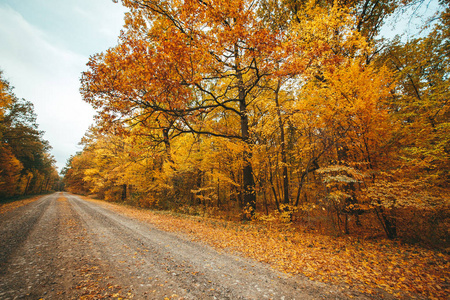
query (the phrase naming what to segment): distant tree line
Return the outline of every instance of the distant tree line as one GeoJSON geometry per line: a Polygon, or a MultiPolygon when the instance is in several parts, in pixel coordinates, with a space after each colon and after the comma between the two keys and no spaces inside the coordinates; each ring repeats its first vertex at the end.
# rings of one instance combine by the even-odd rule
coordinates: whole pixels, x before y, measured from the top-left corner
{"type": "Polygon", "coordinates": [[[39,130],[33,105],[31,102],[24,99],[19,99],[13,92],[13,88],[8,81],[4,79],[2,70],[0,72],[0,200],[11,197],[32,194],[37,194],[59,189],[60,179],[54,163],[54,159],[50,153],[51,147],[47,141],[43,139],[43,131],[39,130]]]}

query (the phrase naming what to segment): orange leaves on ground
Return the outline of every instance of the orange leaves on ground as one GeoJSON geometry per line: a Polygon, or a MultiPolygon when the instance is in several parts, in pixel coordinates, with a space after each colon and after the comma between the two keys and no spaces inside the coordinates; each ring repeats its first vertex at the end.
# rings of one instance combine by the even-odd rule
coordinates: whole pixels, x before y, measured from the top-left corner
{"type": "Polygon", "coordinates": [[[57,201],[59,202],[63,202],[67,201],[67,198],[63,196],[59,196],[61,197],[58,197],[57,201]]]}
{"type": "Polygon", "coordinates": [[[305,233],[286,225],[265,224],[254,222],[246,224],[194,217],[185,218],[102,202],[105,206],[124,214],[155,225],[162,230],[185,233],[197,240],[228,252],[240,253],[259,261],[269,263],[273,267],[289,274],[301,274],[311,279],[336,284],[349,285],[366,293],[373,294],[384,290],[398,297],[412,297],[421,295],[431,299],[443,299],[449,294],[449,276],[450,264],[448,255],[417,247],[386,240],[376,241],[357,239],[350,237],[333,237],[310,233],[305,233]]]}
{"type": "Polygon", "coordinates": [[[2,214],[20,207],[26,205],[39,199],[41,197],[39,196],[35,197],[34,197],[22,200],[15,201],[3,204],[0,204],[0,214],[2,214]]]}

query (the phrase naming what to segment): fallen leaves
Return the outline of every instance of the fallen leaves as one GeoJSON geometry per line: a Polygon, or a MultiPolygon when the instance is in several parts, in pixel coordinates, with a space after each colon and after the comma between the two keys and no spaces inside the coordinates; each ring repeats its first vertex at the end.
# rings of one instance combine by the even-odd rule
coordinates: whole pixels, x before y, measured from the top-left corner
{"type": "Polygon", "coordinates": [[[61,197],[58,197],[57,201],[59,202],[63,202],[67,201],[67,198],[63,196],[59,196],[61,197]]]}
{"type": "Polygon", "coordinates": [[[15,209],[21,207],[37,200],[40,198],[41,198],[41,196],[38,196],[34,197],[22,200],[19,200],[3,204],[0,203],[0,214],[2,214],[15,209]]]}
{"type": "Polygon", "coordinates": [[[349,285],[367,294],[377,294],[382,290],[400,298],[415,297],[419,295],[432,299],[445,299],[450,291],[449,286],[450,280],[449,276],[450,264],[449,255],[410,245],[403,245],[397,242],[386,240],[377,241],[360,239],[348,236],[342,237],[333,237],[311,233],[303,233],[290,226],[273,226],[253,222],[246,225],[239,223],[195,217],[183,217],[134,208],[98,201],[109,208],[126,215],[153,224],[162,230],[185,233],[197,240],[229,252],[240,253],[259,261],[268,263],[275,268],[289,274],[301,274],[311,279],[328,283],[349,285]]]}

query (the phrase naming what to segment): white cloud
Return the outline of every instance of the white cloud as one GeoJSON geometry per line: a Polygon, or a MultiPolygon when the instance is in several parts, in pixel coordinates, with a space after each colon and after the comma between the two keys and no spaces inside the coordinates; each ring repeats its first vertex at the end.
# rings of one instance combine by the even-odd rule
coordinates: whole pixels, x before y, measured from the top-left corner
{"type": "MultiPolygon", "coordinates": [[[[79,54],[67,46],[79,43],[70,36],[77,37],[81,35],[75,27],[73,32],[67,31],[64,41],[57,34],[36,23],[31,23],[20,13],[9,6],[0,4],[0,67],[4,72],[4,76],[15,89],[16,96],[33,102],[38,117],[39,129],[46,131],[44,138],[48,140],[53,148],[52,153],[55,157],[60,171],[64,166],[69,156],[80,150],[78,144],[84,133],[93,122],[93,109],[87,104],[82,101],[79,92],[79,80],[82,71],[88,69],[85,65],[88,61],[89,54],[79,54]]],[[[88,15],[101,19],[96,9],[90,10],[85,6],[84,15],[78,14],[81,18],[71,21],[74,27],[78,21],[81,27],[94,21],[88,15]]],[[[108,27],[108,24],[100,25],[101,21],[95,20],[93,31],[90,38],[97,36],[105,38],[102,27],[108,27]]],[[[102,46],[97,44],[95,51],[100,51],[114,45],[114,43],[102,46]]],[[[113,40],[112,29],[109,33],[109,41],[113,40]]],[[[85,53],[93,50],[87,44],[86,49],[85,53]]],[[[80,41],[89,44],[89,39],[80,41]]],[[[60,21],[64,20],[64,16],[60,15],[60,21]]],[[[65,27],[72,25],[65,23],[65,27]]],[[[116,28],[121,25],[110,26],[116,28]]],[[[116,37],[120,31],[116,30],[116,37]]],[[[51,16],[55,17],[54,11],[51,16]]]]}

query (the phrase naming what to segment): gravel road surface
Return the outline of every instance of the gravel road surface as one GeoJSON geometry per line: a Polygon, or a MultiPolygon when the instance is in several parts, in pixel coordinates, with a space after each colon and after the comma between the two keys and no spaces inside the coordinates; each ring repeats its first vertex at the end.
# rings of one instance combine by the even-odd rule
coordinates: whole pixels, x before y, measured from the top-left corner
{"type": "MultiPolygon", "coordinates": [[[[148,224],[131,219],[111,211],[94,203],[66,193],[56,193],[41,198],[37,201],[0,215],[0,299],[109,299],[113,298],[144,299],[333,299],[346,299],[350,294],[342,295],[337,287],[316,282],[299,277],[291,277],[273,270],[266,265],[244,258],[217,251],[200,243],[193,242],[183,235],[163,232],[148,224]]],[[[355,293],[354,297],[362,299],[366,297],[355,293]]]]}

